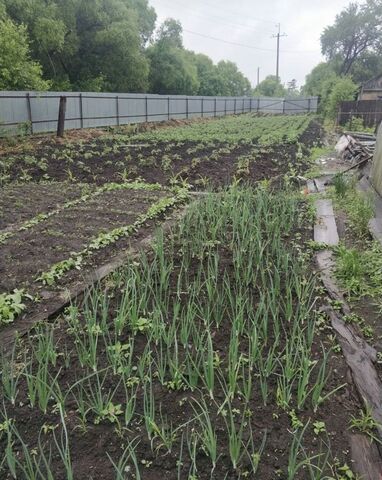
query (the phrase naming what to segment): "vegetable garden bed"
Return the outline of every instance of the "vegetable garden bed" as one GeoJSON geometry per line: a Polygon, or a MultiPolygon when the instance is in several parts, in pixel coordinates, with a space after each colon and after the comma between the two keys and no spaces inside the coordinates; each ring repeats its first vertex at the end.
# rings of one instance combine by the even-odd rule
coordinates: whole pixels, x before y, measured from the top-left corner
{"type": "MultiPolygon", "coordinates": [[[[80,145],[67,147],[46,143],[28,152],[29,169],[24,172],[25,154],[3,157],[3,183],[22,182],[5,188],[16,196],[18,187],[28,197],[28,185],[34,193],[30,207],[18,206],[16,222],[8,212],[0,236],[3,302],[14,308],[7,320],[16,326],[36,308],[46,308],[53,293],[64,289],[153,230],[155,222],[183,202],[189,203],[184,217],[167,234],[159,228],[151,247],[94,286],[50,323],[38,324],[29,335],[17,340],[8,358],[3,357],[0,417],[1,478],[54,479],[219,479],[344,479],[353,477],[347,434],[350,416],[356,413],[359,403],[346,379],[346,366],[321,309],[325,295],[312,270],[310,242],[314,217],[310,204],[290,188],[290,178],[309,168],[309,148],[320,142],[319,127],[308,117],[257,117],[246,115],[139,133],[115,132],[80,145]],[[188,189],[209,187],[217,190],[189,202],[188,189]],[[29,295],[25,309],[17,290],[29,295]],[[47,195],[46,203],[39,198],[38,188],[47,195]],[[271,189],[271,177],[279,177],[271,189]]],[[[0,204],[10,208],[5,195],[0,204]]]]}

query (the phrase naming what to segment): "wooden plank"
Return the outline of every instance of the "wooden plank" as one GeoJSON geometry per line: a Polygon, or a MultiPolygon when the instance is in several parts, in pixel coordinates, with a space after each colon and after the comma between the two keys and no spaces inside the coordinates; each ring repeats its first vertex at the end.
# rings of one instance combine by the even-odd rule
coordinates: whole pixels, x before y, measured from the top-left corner
{"type": "MultiPolygon", "coordinates": [[[[360,336],[350,324],[346,324],[332,308],[328,308],[327,311],[330,317],[332,325],[335,330],[345,358],[348,365],[352,372],[354,382],[358,390],[366,405],[371,408],[372,413],[375,420],[382,425],[382,384],[375,369],[374,364],[377,358],[377,351],[372,347],[360,336]]],[[[342,310],[345,315],[349,315],[351,311],[345,300],[332,275],[334,262],[332,252],[326,250],[317,253],[316,258],[317,263],[320,269],[320,275],[324,285],[330,296],[334,299],[342,302],[342,310]]],[[[382,439],[382,426],[379,430],[382,439]]]]}
{"type": "Polygon", "coordinates": [[[308,192],[311,193],[317,193],[318,191],[315,182],[312,180],[307,180],[307,184],[308,192]]]}
{"type": "Polygon", "coordinates": [[[333,254],[330,250],[324,250],[316,253],[316,262],[319,269],[320,276],[325,288],[332,299],[341,302],[342,306],[342,310],[345,315],[349,315],[351,313],[350,308],[345,300],[343,293],[339,287],[334,279],[334,275],[333,275],[335,263],[334,259],[333,254]]]}
{"type": "MultiPolygon", "coordinates": [[[[47,292],[45,298],[48,302],[45,309],[33,315],[20,318],[13,324],[8,325],[1,329],[0,334],[0,349],[6,353],[10,351],[16,336],[21,336],[25,335],[37,324],[48,320],[55,317],[59,314],[72,302],[79,296],[94,285],[119,268],[126,264],[128,260],[134,259],[139,257],[142,250],[147,249],[152,243],[155,238],[155,233],[152,233],[138,242],[137,244],[130,248],[123,251],[112,260],[96,269],[81,281],[74,284],[69,287],[64,291],[58,292],[47,292]]],[[[161,228],[167,233],[185,214],[190,204],[189,204],[176,213],[162,224],[161,228]]]]}
{"type": "Polygon", "coordinates": [[[374,218],[369,221],[369,228],[370,232],[375,240],[379,241],[382,245],[382,219],[376,218],[374,218]]]}
{"type": "Polygon", "coordinates": [[[352,467],[355,473],[361,476],[362,480],[382,480],[382,460],[380,456],[378,448],[375,443],[370,443],[370,440],[365,435],[353,434],[350,437],[351,454],[353,462],[352,467]]]}
{"type": "Polygon", "coordinates": [[[318,216],[334,216],[334,213],[332,204],[331,200],[327,199],[320,199],[315,201],[315,206],[318,216]]]}
{"type": "Polygon", "coordinates": [[[315,203],[317,214],[317,222],[314,227],[314,239],[316,242],[331,246],[338,245],[339,239],[332,204],[331,200],[324,199],[326,200],[317,200],[315,203]]]}
{"type": "Polygon", "coordinates": [[[381,402],[382,396],[382,383],[379,378],[373,363],[376,361],[376,353],[375,349],[369,346],[365,340],[354,333],[333,310],[329,312],[333,328],[336,332],[340,344],[347,363],[351,370],[353,379],[358,391],[366,406],[369,408],[374,419],[380,426],[376,428],[382,440],[382,406],[381,402]]]}
{"type": "Polygon", "coordinates": [[[316,178],[315,177],[314,182],[319,193],[323,193],[326,189],[325,180],[320,178],[316,178]]]}

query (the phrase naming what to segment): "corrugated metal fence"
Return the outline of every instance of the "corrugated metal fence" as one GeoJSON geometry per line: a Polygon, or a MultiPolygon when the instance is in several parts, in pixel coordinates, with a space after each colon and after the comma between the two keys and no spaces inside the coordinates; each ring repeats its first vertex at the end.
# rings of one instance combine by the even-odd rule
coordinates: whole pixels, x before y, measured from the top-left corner
{"type": "Polygon", "coordinates": [[[210,117],[251,112],[259,112],[277,114],[297,114],[317,111],[317,97],[292,99],[271,98],[233,97],[213,97],[140,94],[89,93],[63,92],[42,92],[0,91],[0,131],[17,131],[21,126],[26,126],[31,133],[49,132],[57,129],[59,102],[61,96],[67,97],[65,129],[73,129],[123,125],[131,123],[161,121],[173,119],[185,119],[199,117],[210,117]]]}

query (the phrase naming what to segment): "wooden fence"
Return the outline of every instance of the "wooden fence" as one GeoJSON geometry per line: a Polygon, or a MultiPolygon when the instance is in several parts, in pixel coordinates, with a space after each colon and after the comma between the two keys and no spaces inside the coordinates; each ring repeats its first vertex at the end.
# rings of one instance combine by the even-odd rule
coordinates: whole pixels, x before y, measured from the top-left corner
{"type": "Polygon", "coordinates": [[[348,125],[351,130],[354,119],[362,119],[365,127],[374,127],[378,125],[382,122],[382,100],[359,100],[357,101],[342,101],[339,106],[337,118],[337,124],[343,126],[348,125]]]}

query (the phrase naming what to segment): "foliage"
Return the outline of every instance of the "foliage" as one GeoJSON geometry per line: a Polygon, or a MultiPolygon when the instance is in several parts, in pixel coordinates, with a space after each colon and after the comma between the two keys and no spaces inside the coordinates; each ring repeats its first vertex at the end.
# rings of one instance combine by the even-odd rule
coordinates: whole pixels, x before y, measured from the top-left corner
{"type": "Polygon", "coordinates": [[[50,83],[42,79],[42,69],[38,62],[31,60],[29,48],[29,39],[25,25],[16,25],[13,21],[8,18],[0,18],[0,90],[45,90],[49,88],[50,83]]]}
{"type": "Polygon", "coordinates": [[[216,70],[218,78],[218,87],[216,91],[215,90],[215,95],[228,96],[242,96],[247,95],[248,97],[251,93],[251,86],[249,81],[238,69],[235,63],[228,61],[221,61],[216,65],[216,70]]]}
{"type": "Polygon", "coordinates": [[[327,27],[321,35],[321,43],[322,51],[328,61],[320,63],[307,75],[305,85],[303,89],[304,93],[310,95],[317,95],[321,97],[320,112],[332,120],[334,120],[338,102],[344,100],[353,100],[359,84],[380,74],[382,70],[382,60],[380,54],[380,50],[382,43],[382,4],[376,0],[367,0],[361,4],[352,2],[341,12],[337,16],[333,25],[327,27]]]}
{"type": "Polygon", "coordinates": [[[251,91],[250,83],[232,62],[221,62],[216,66],[206,55],[197,55],[183,48],[181,24],[176,20],[168,19],[162,24],[155,39],[153,38],[156,16],[154,9],[148,5],[148,0],[105,0],[98,2],[83,0],[36,0],[32,3],[28,0],[2,0],[1,5],[4,11],[0,18],[6,13],[14,23],[1,24],[0,46],[2,53],[7,48],[11,52],[6,56],[8,68],[14,59],[17,65],[11,72],[25,72],[25,78],[21,76],[21,81],[16,82],[17,76],[7,74],[7,78],[15,78],[11,87],[17,89],[26,88],[45,90],[50,86],[41,80],[41,73],[50,80],[53,89],[64,90],[138,92],[164,93],[175,94],[248,95],[251,91]],[[30,40],[32,62],[28,60],[27,51],[23,53],[28,44],[28,33],[30,40]],[[16,36],[20,37],[16,47],[11,40],[16,36]],[[26,64],[24,69],[19,68],[18,64],[26,64]],[[21,57],[17,58],[17,50],[21,51],[21,57]],[[25,83],[28,76],[32,79],[25,83]]]}
{"type": "Polygon", "coordinates": [[[187,189],[182,187],[174,189],[175,193],[173,196],[161,198],[150,206],[145,213],[139,215],[137,220],[130,225],[119,227],[107,232],[101,232],[95,237],[79,252],[73,252],[71,257],[61,261],[52,265],[49,270],[43,272],[38,276],[36,280],[40,281],[45,285],[53,285],[69,271],[73,269],[80,270],[84,260],[98,250],[114,243],[120,238],[129,236],[136,231],[149,220],[153,219],[175,205],[184,201],[187,197],[187,189]]]}
{"type": "MultiPolygon", "coordinates": [[[[207,55],[201,54],[194,54],[191,51],[189,55],[193,55],[193,61],[197,69],[197,72],[199,83],[198,95],[202,95],[211,96],[218,95],[221,90],[222,86],[221,87],[222,80],[219,74],[217,67],[213,62],[207,55]]],[[[231,90],[229,94],[231,96],[231,90]]]]}
{"type": "Polygon", "coordinates": [[[375,432],[375,430],[380,428],[381,426],[373,417],[371,409],[367,407],[366,411],[360,411],[359,417],[352,416],[351,423],[351,427],[367,435],[370,439],[375,441],[381,444],[381,441],[378,436],[375,432]]]}
{"type": "Polygon", "coordinates": [[[287,91],[282,84],[280,79],[273,75],[269,75],[256,87],[254,91],[254,95],[260,96],[277,97],[282,97],[286,95],[287,91]]]}
{"type": "Polygon", "coordinates": [[[333,25],[326,28],[321,36],[322,53],[331,61],[337,65],[337,70],[340,75],[346,75],[350,73],[354,63],[364,53],[372,51],[378,51],[381,45],[382,35],[382,4],[377,0],[367,0],[362,4],[352,2],[337,16],[333,25]]]}
{"type": "Polygon", "coordinates": [[[182,28],[179,22],[172,19],[167,19],[161,27],[157,40],[154,45],[148,49],[148,56],[150,60],[150,83],[151,91],[161,94],[185,94],[192,95],[198,92],[199,84],[196,67],[191,60],[187,51],[183,48],[182,41],[182,28]]]}
{"type": "Polygon", "coordinates": [[[22,290],[14,290],[14,292],[9,294],[4,293],[0,294],[0,325],[10,323],[14,321],[15,317],[25,309],[25,305],[23,302],[23,298],[24,294],[22,290]]]}
{"type": "Polygon", "coordinates": [[[369,196],[357,190],[354,183],[354,179],[348,179],[340,175],[334,178],[336,194],[334,199],[337,205],[344,210],[347,214],[354,233],[358,238],[364,238],[369,236],[369,230],[368,225],[370,220],[373,216],[374,212],[371,200],[369,196]]]}
{"type": "Polygon", "coordinates": [[[27,0],[5,0],[8,15],[17,22],[23,22],[27,27],[31,39],[32,56],[41,63],[45,77],[52,79],[54,88],[73,89],[87,89],[125,91],[138,91],[147,89],[148,63],[142,48],[144,43],[154,29],[155,13],[147,4],[146,0],[106,0],[102,2],[89,2],[85,0],[53,0],[48,3],[43,0],[37,0],[32,3],[27,0]]]}
{"type": "Polygon", "coordinates": [[[207,122],[196,122],[176,128],[164,128],[159,130],[140,133],[132,137],[137,140],[166,141],[181,141],[220,142],[223,138],[225,142],[233,144],[238,142],[245,143],[251,143],[255,141],[262,145],[267,145],[285,143],[295,143],[300,135],[307,127],[313,117],[306,115],[284,116],[277,116],[261,117],[254,115],[248,114],[237,117],[231,116],[223,117],[207,122]]]}
{"type": "MultiPolygon", "coordinates": [[[[0,474],[18,476],[18,471],[28,470],[30,478],[37,478],[36,472],[43,466],[48,478],[55,478],[59,469],[68,480],[76,477],[78,452],[65,423],[72,411],[70,431],[81,429],[78,442],[94,433],[94,424],[102,424],[102,430],[117,435],[123,444],[119,459],[109,457],[120,480],[133,470],[136,479],[161,449],[178,470],[178,479],[201,476],[212,478],[213,472],[230,470],[235,477],[252,478],[277,455],[268,447],[267,422],[259,427],[258,406],[260,401],[262,419],[283,417],[285,453],[283,461],[283,478],[295,479],[301,474],[309,480],[323,478],[332,469],[328,461],[330,453],[314,455],[305,448],[306,417],[322,421],[316,412],[330,395],[326,388],[329,381],[329,351],[317,349],[315,333],[317,315],[315,280],[297,245],[290,241],[296,232],[307,228],[301,198],[290,191],[275,192],[265,188],[239,188],[234,186],[215,194],[203,195],[198,202],[192,203],[168,236],[159,231],[149,253],[142,252],[107,279],[106,283],[93,286],[78,305],[72,305],[57,325],[57,330],[42,328],[29,337],[26,350],[18,346],[13,358],[26,360],[15,371],[9,363],[1,379],[5,393],[0,419],[4,436],[5,454],[0,466],[0,474]],[[24,442],[25,428],[18,417],[10,418],[9,403],[14,403],[19,389],[24,409],[51,422],[28,434],[28,443],[24,442]],[[170,407],[183,404],[183,418],[170,407]],[[294,430],[290,433],[286,426],[290,418],[294,430]]],[[[312,427],[323,433],[323,425],[315,421],[312,427]]],[[[155,215],[159,207],[155,204],[148,214],[155,215]]]]}
{"type": "Polygon", "coordinates": [[[353,248],[349,249],[342,245],[335,249],[336,261],[336,265],[335,274],[343,286],[347,291],[349,295],[357,297],[366,296],[376,297],[380,298],[382,295],[382,251],[378,242],[366,243],[363,249],[353,248]]]}
{"type": "Polygon", "coordinates": [[[355,100],[355,95],[358,90],[358,86],[354,83],[350,77],[339,77],[335,82],[330,90],[330,92],[326,98],[323,103],[325,110],[325,112],[328,118],[333,120],[336,118],[339,102],[347,100],[355,100]]]}
{"type": "Polygon", "coordinates": [[[330,79],[335,77],[336,75],[332,65],[329,63],[322,62],[315,66],[312,70],[306,77],[305,86],[304,84],[303,91],[305,95],[316,96],[323,96],[324,92],[323,85],[330,79]]]}

